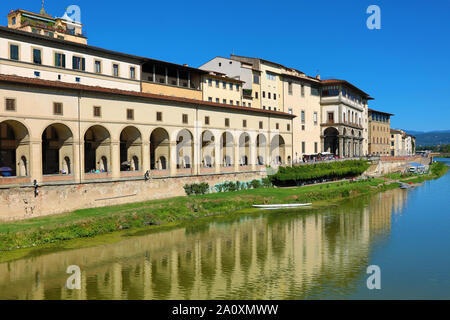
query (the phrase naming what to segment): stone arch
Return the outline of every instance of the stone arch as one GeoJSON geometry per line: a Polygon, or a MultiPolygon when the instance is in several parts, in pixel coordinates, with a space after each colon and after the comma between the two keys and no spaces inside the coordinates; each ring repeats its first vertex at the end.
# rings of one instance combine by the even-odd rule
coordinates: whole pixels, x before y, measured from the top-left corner
{"type": "Polygon", "coordinates": [[[151,170],[168,170],[168,162],[170,159],[169,154],[170,156],[170,144],[169,133],[165,129],[161,128],[157,128],[152,131],[150,138],[150,166],[151,170]]]}
{"type": "Polygon", "coordinates": [[[0,167],[2,170],[0,173],[0,177],[15,176],[29,176],[30,174],[29,170],[30,148],[30,136],[29,131],[24,124],[15,120],[6,120],[1,122],[0,123],[0,167]]]}
{"type": "Polygon", "coordinates": [[[182,169],[188,169],[193,167],[192,164],[194,151],[194,147],[193,134],[187,129],[183,129],[178,132],[176,141],[177,161],[177,168],[182,169]]]}
{"type": "Polygon", "coordinates": [[[258,134],[256,139],[257,159],[257,164],[260,165],[265,165],[266,163],[266,156],[267,140],[265,135],[261,133],[259,134],[258,134]]]}
{"type": "Polygon", "coordinates": [[[242,166],[247,166],[249,165],[250,153],[250,148],[251,142],[250,135],[246,132],[244,132],[240,135],[239,140],[239,164],[242,166]]]}
{"type": "Polygon", "coordinates": [[[87,129],[84,135],[84,167],[85,173],[108,172],[110,167],[111,149],[111,137],[109,131],[104,127],[100,125],[93,125],[87,129]]]}
{"type": "Polygon", "coordinates": [[[73,169],[71,166],[74,158],[73,133],[69,127],[60,123],[54,123],[45,128],[42,134],[42,171],[43,175],[64,174],[71,174],[73,169]]]}
{"type": "Polygon", "coordinates": [[[324,152],[328,152],[332,153],[336,155],[338,153],[339,147],[339,142],[338,135],[339,137],[339,132],[336,128],[332,127],[331,127],[324,129],[324,135],[323,133],[324,139],[324,152]]]}
{"type": "Polygon", "coordinates": [[[226,131],[222,133],[221,138],[220,147],[221,145],[221,153],[222,165],[225,167],[230,167],[234,165],[234,138],[233,136],[230,132],[226,131]]]}
{"type": "Polygon", "coordinates": [[[202,132],[201,137],[201,161],[202,167],[213,167],[215,164],[215,137],[211,131],[207,130],[206,130],[202,132]]]}
{"type": "Polygon", "coordinates": [[[284,163],[285,155],[285,143],[284,139],[281,135],[277,134],[272,138],[270,147],[272,163],[276,165],[282,164],[284,163]]]}
{"type": "Polygon", "coordinates": [[[127,126],[121,131],[120,136],[120,171],[139,171],[141,166],[142,158],[142,137],[140,131],[136,127],[132,126],[127,126]]]}

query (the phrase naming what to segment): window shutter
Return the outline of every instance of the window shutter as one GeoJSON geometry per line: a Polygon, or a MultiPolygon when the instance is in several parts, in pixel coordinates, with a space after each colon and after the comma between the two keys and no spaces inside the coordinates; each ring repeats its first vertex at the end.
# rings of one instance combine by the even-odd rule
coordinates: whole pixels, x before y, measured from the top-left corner
{"type": "Polygon", "coordinates": [[[82,58],[82,70],[85,71],[85,58],[82,58]]]}
{"type": "Polygon", "coordinates": [[[65,60],[65,54],[62,54],[61,57],[62,63],[62,67],[65,68],[66,67],[65,60]]]}

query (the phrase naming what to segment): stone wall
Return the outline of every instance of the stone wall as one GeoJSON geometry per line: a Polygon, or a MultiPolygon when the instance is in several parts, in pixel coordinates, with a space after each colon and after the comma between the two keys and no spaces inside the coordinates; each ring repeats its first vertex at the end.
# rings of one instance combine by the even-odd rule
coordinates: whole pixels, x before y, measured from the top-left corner
{"type": "Polygon", "coordinates": [[[4,189],[0,190],[0,221],[19,220],[48,215],[73,211],[78,209],[99,207],[166,198],[186,195],[183,188],[184,184],[207,182],[210,186],[227,181],[250,181],[254,179],[260,179],[266,176],[266,171],[258,171],[235,173],[213,174],[195,176],[155,178],[146,181],[142,179],[138,180],[129,180],[75,184],[65,184],[45,185],[38,188],[39,193],[35,198],[34,187],[28,187],[4,189]]]}
{"type": "Polygon", "coordinates": [[[425,165],[430,165],[430,158],[419,156],[413,156],[409,157],[383,157],[379,160],[371,161],[371,165],[368,170],[363,175],[374,177],[378,177],[386,174],[398,172],[404,172],[407,168],[407,164],[412,162],[416,162],[425,165]]]}

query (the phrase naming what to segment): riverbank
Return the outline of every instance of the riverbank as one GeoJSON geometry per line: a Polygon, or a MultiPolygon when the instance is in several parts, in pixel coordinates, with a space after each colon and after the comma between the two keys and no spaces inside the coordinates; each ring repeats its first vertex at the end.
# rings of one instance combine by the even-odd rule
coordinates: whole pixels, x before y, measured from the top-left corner
{"type": "MultiPolygon", "coordinates": [[[[227,214],[242,209],[251,208],[253,204],[286,203],[296,203],[313,202],[313,207],[327,205],[331,200],[335,200],[392,189],[401,186],[398,182],[388,179],[370,179],[356,182],[345,181],[291,188],[264,188],[222,193],[216,193],[186,197],[181,197],[99,208],[78,210],[70,213],[37,218],[23,221],[4,223],[0,224],[0,251],[8,251],[23,248],[36,247],[81,238],[85,238],[103,235],[116,231],[149,228],[188,221],[197,218],[227,214]]],[[[439,177],[433,173],[429,178],[439,177]]]]}

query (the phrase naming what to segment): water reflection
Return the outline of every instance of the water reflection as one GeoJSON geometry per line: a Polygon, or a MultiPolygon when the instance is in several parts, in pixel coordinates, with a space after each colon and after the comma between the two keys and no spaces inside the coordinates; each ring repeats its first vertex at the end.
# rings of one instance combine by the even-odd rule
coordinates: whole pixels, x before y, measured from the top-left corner
{"type": "Polygon", "coordinates": [[[190,227],[132,238],[113,244],[61,252],[0,264],[0,298],[5,299],[290,299],[342,297],[354,291],[359,277],[364,274],[370,257],[371,249],[375,243],[389,237],[392,216],[400,212],[405,204],[407,192],[399,189],[346,202],[339,206],[318,211],[304,211],[293,213],[271,213],[227,219],[207,224],[195,224],[190,227]],[[82,271],[82,290],[69,290],[63,287],[68,276],[65,271],[69,265],[79,265],[82,271]]]}

